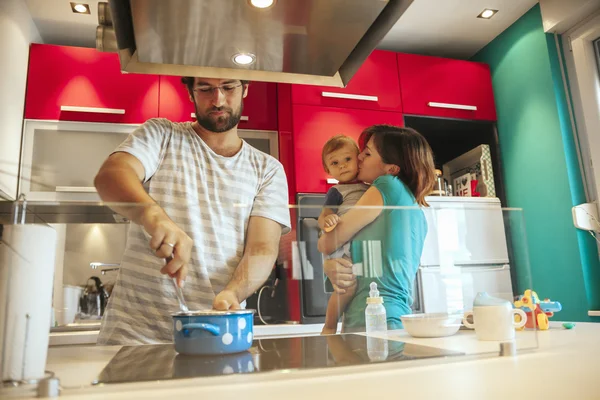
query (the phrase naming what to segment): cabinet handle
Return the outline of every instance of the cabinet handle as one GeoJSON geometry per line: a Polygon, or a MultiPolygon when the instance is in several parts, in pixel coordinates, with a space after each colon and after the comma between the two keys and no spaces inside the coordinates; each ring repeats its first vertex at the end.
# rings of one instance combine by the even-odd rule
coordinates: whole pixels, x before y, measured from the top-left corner
{"type": "Polygon", "coordinates": [[[87,187],[65,186],[57,186],[55,190],[56,192],[60,192],[81,193],[96,193],[97,191],[95,187],[87,187]]]}
{"type": "MultiPolygon", "coordinates": [[[[500,271],[509,270],[510,266],[505,264],[505,265],[498,267],[488,267],[478,266],[480,267],[469,265],[455,265],[455,267],[466,270],[469,270],[469,272],[487,272],[500,271]]],[[[419,269],[423,271],[437,271],[441,268],[437,266],[434,267],[420,266],[419,269]]]]}
{"type": "Polygon", "coordinates": [[[600,317],[600,310],[589,310],[588,312],[588,316],[593,317],[600,317]]]}
{"type": "Polygon", "coordinates": [[[477,106],[467,105],[456,104],[446,103],[430,102],[429,101],[428,106],[436,108],[456,109],[461,110],[477,111],[477,106]]]}
{"type": "MultiPolygon", "coordinates": [[[[249,121],[249,117],[247,116],[241,116],[240,119],[242,121],[249,121]]],[[[194,118],[196,118],[196,114],[195,113],[191,113],[191,117],[194,118]]]]}
{"type": "Polygon", "coordinates": [[[61,106],[60,109],[62,111],[76,112],[89,113],[93,113],[116,114],[121,114],[121,115],[125,114],[126,110],[124,109],[100,108],[98,107],[89,107],[67,106],[61,106]]]}
{"type": "Polygon", "coordinates": [[[345,99],[360,100],[378,102],[378,97],[376,96],[361,95],[353,94],[342,93],[326,92],[322,92],[322,97],[337,98],[345,99]]]}

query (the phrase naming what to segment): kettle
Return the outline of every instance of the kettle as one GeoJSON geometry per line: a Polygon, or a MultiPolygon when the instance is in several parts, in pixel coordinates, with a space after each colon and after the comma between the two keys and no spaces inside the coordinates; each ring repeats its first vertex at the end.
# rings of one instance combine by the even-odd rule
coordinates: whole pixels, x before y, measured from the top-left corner
{"type": "Polygon", "coordinates": [[[82,319],[100,319],[104,312],[109,295],[100,279],[96,276],[92,276],[88,280],[86,287],[81,295],[79,302],[80,313],[79,317],[82,319]]]}

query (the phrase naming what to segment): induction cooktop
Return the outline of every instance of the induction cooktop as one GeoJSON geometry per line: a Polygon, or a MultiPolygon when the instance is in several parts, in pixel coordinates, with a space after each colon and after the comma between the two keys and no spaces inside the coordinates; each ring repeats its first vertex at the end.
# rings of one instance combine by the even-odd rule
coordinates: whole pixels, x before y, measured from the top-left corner
{"type": "Polygon", "coordinates": [[[372,338],[356,334],[343,334],[339,335],[268,339],[256,339],[249,350],[241,353],[215,356],[188,356],[176,353],[173,344],[125,346],[115,355],[92,384],[105,384],[204,377],[243,373],[254,374],[267,371],[329,368],[376,363],[388,363],[431,358],[464,355],[463,353],[425,346],[384,339],[372,338]]]}

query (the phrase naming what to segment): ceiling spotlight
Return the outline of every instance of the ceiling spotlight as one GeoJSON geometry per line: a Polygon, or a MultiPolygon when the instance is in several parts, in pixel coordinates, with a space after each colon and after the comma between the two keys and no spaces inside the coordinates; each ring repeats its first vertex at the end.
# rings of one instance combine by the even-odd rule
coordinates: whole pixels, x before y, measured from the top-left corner
{"type": "Polygon", "coordinates": [[[232,58],[234,63],[238,64],[239,65],[249,65],[255,62],[256,57],[254,54],[248,53],[237,53],[239,54],[235,54],[232,58]]]}
{"type": "Polygon", "coordinates": [[[275,0],[249,0],[250,5],[257,8],[263,9],[271,7],[275,2],[275,0]]]}
{"type": "Polygon", "coordinates": [[[487,19],[489,19],[493,17],[498,11],[499,10],[489,9],[484,9],[478,16],[478,18],[487,19]]]}
{"type": "Polygon", "coordinates": [[[70,2],[72,10],[74,13],[83,14],[90,14],[90,8],[88,4],[78,3],[70,2]]]}

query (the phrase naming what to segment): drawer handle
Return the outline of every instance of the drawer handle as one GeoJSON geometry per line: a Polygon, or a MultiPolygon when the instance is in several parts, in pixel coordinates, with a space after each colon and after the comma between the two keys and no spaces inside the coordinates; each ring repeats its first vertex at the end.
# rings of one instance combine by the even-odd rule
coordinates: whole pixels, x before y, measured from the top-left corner
{"type": "Polygon", "coordinates": [[[67,106],[61,106],[60,109],[62,111],[74,112],[91,113],[117,114],[123,115],[127,111],[124,109],[100,108],[98,107],[89,107],[67,106]]]}
{"type": "Polygon", "coordinates": [[[428,106],[436,108],[456,109],[461,110],[477,111],[477,106],[467,105],[456,104],[446,103],[430,102],[429,101],[428,106]]]}
{"type": "Polygon", "coordinates": [[[332,184],[334,185],[339,183],[339,181],[333,178],[327,178],[327,180],[326,180],[328,184],[332,184]]]}
{"type": "Polygon", "coordinates": [[[322,97],[337,98],[345,99],[360,100],[378,102],[378,97],[376,96],[361,95],[353,94],[342,93],[326,92],[322,92],[322,97]]]}
{"type": "Polygon", "coordinates": [[[66,186],[57,186],[55,190],[57,192],[81,193],[96,193],[97,191],[95,187],[86,187],[66,186]]]}
{"type": "Polygon", "coordinates": [[[588,312],[588,316],[593,317],[600,317],[600,310],[589,310],[588,312]]]}
{"type": "MultiPolygon", "coordinates": [[[[247,116],[241,116],[240,119],[240,121],[249,121],[249,117],[247,116]]],[[[196,118],[196,114],[195,113],[191,113],[191,116],[192,118],[196,118]]]]}

